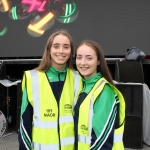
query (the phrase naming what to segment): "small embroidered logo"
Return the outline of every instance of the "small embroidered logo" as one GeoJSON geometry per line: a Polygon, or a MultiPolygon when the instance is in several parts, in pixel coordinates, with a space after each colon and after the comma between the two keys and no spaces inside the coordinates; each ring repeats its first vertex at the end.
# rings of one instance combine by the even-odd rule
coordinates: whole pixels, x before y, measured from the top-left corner
{"type": "Polygon", "coordinates": [[[88,127],[84,126],[86,125],[81,125],[81,130],[86,131],[88,130],[88,127]]]}
{"type": "Polygon", "coordinates": [[[66,113],[72,113],[72,105],[68,104],[65,104],[64,107],[66,113]]]}

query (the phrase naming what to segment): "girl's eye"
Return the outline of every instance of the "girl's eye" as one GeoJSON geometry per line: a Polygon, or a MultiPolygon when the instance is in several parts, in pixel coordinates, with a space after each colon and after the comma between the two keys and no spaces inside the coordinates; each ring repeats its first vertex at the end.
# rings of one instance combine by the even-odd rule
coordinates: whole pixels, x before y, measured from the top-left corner
{"type": "Polygon", "coordinates": [[[52,46],[56,49],[58,49],[60,47],[57,45],[52,46]]]}
{"type": "Polygon", "coordinates": [[[69,46],[64,46],[64,49],[69,49],[69,46]]]}
{"type": "Polygon", "coordinates": [[[87,60],[92,60],[92,58],[91,57],[87,57],[87,60]]]}
{"type": "Polygon", "coordinates": [[[81,56],[77,56],[76,59],[80,60],[82,57],[81,56]]]}

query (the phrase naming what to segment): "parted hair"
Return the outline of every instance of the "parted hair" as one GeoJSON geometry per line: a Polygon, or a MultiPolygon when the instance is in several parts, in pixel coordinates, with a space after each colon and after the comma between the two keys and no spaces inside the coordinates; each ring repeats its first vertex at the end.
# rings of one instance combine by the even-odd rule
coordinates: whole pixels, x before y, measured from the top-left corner
{"type": "Polygon", "coordinates": [[[72,38],[69,33],[66,29],[58,29],[60,30],[55,30],[50,36],[47,41],[46,46],[45,44],[44,55],[43,53],[42,59],[38,67],[34,69],[42,72],[46,72],[49,68],[51,65],[51,58],[50,53],[52,44],[55,37],[55,36],[59,35],[63,35],[67,37],[68,37],[69,41],[70,41],[71,53],[70,57],[67,62],[68,66],[68,68],[72,69],[73,67],[73,42],[72,38]]]}

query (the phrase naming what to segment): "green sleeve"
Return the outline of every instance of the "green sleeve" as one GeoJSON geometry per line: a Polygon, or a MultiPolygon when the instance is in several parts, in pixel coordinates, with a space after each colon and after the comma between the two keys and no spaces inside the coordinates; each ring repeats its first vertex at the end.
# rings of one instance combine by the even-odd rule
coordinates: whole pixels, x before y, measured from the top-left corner
{"type": "Polygon", "coordinates": [[[94,106],[94,114],[92,122],[92,126],[95,133],[97,137],[101,137],[102,132],[108,132],[110,131],[110,127],[115,117],[117,109],[116,102],[116,94],[112,88],[109,84],[106,84],[103,90],[96,100],[94,106]]]}

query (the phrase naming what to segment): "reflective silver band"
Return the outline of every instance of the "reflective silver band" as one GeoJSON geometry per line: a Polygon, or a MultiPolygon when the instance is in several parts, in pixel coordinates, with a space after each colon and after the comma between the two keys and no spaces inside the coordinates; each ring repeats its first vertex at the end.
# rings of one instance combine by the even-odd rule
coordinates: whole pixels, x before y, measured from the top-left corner
{"type": "MultiPolygon", "coordinates": [[[[45,144],[33,143],[33,145],[32,145],[34,149],[35,150],[52,150],[50,149],[55,150],[59,150],[59,145],[57,144],[45,144]]],[[[72,145],[73,145],[75,140],[74,137],[67,137],[69,138],[64,138],[60,139],[61,145],[61,146],[72,145]]]]}
{"type": "Polygon", "coordinates": [[[74,116],[59,116],[59,123],[67,123],[74,122],[73,117],[74,116]]]}
{"type": "MultiPolygon", "coordinates": [[[[45,121],[33,120],[33,126],[37,128],[57,128],[58,126],[58,125],[57,121],[45,121]]],[[[72,116],[60,116],[59,118],[59,122],[60,124],[64,123],[68,123],[72,122],[73,124],[74,121],[72,116]]]]}
{"type": "Polygon", "coordinates": [[[95,90],[97,90],[105,81],[106,83],[106,80],[102,80],[96,88],[95,90]]]}
{"type": "Polygon", "coordinates": [[[30,72],[32,79],[32,85],[33,99],[33,104],[35,109],[32,109],[35,111],[33,112],[35,119],[36,117],[40,118],[40,110],[39,112],[40,108],[40,94],[39,85],[38,74],[36,70],[31,70],[30,72]]]}
{"type": "Polygon", "coordinates": [[[57,144],[45,144],[33,143],[33,146],[34,150],[59,150],[59,145],[57,144]]]}
{"type": "MultiPolygon", "coordinates": [[[[73,72],[75,81],[74,82],[74,107],[76,105],[77,100],[77,96],[80,85],[80,76],[76,71],[72,70],[73,72]]],[[[75,108],[73,107],[72,107],[73,110],[75,108]]]]}
{"type": "Polygon", "coordinates": [[[61,146],[71,145],[70,144],[72,145],[73,143],[74,145],[75,139],[74,137],[73,137],[69,137],[65,138],[61,138],[60,140],[61,146]]]}
{"type": "Polygon", "coordinates": [[[82,143],[91,144],[91,137],[90,136],[88,137],[82,135],[78,135],[78,141],[82,143]]]}
{"type": "Polygon", "coordinates": [[[114,134],[114,143],[121,142],[122,142],[123,136],[123,134],[114,134]]]}
{"type": "Polygon", "coordinates": [[[57,128],[58,126],[57,122],[53,121],[41,121],[33,120],[33,126],[36,128],[57,128]]]}

